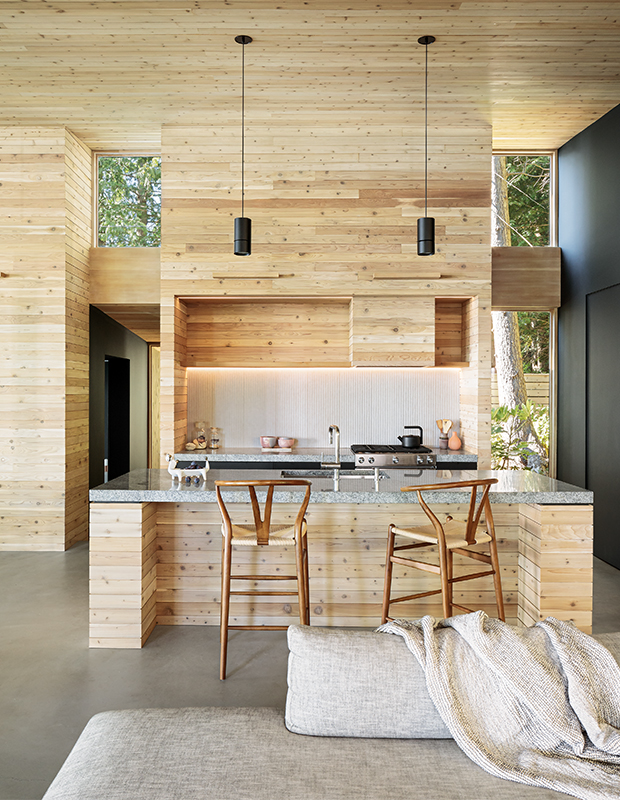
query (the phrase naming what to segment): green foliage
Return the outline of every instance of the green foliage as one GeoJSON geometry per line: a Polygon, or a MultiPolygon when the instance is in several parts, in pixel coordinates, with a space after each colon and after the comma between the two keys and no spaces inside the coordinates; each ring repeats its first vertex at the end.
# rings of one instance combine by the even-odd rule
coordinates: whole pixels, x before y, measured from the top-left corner
{"type": "Polygon", "coordinates": [[[505,406],[501,406],[492,410],[491,446],[492,468],[496,470],[505,469],[515,470],[526,469],[548,475],[549,457],[549,410],[546,406],[535,404],[529,400],[524,404],[511,409],[505,406]],[[536,433],[536,441],[523,441],[524,428],[529,420],[536,433]]]}
{"type": "Polygon", "coordinates": [[[549,246],[550,180],[550,156],[513,155],[506,158],[508,201],[512,246],[549,246]]]}
{"type": "Polygon", "coordinates": [[[550,314],[546,312],[535,312],[523,311],[517,313],[519,331],[520,345],[522,356],[524,373],[549,373],[550,314]]]}
{"type": "Polygon", "coordinates": [[[160,247],[161,238],[161,157],[145,156],[103,156],[98,159],[98,245],[102,247],[160,247]]]}

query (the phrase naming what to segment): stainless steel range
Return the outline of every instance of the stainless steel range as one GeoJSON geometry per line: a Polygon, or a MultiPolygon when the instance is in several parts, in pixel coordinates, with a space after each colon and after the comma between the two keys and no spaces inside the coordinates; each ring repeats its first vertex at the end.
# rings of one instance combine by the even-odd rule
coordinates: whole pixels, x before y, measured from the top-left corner
{"type": "Polygon", "coordinates": [[[380,467],[386,469],[392,468],[415,467],[419,469],[436,469],[436,457],[429,448],[421,445],[414,448],[410,448],[399,445],[352,445],[351,449],[355,456],[355,467],[380,467]]]}

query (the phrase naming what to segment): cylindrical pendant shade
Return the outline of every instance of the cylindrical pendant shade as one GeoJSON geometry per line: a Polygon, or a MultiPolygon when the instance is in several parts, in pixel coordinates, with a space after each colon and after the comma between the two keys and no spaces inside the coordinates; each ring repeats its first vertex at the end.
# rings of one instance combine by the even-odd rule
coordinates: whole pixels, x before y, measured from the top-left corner
{"type": "Polygon", "coordinates": [[[422,256],[434,255],[435,251],[435,218],[425,217],[417,219],[417,228],[418,244],[417,255],[422,256]]]}
{"type": "Polygon", "coordinates": [[[249,256],[251,253],[251,218],[240,217],[234,219],[234,254],[238,256],[249,256]]]}

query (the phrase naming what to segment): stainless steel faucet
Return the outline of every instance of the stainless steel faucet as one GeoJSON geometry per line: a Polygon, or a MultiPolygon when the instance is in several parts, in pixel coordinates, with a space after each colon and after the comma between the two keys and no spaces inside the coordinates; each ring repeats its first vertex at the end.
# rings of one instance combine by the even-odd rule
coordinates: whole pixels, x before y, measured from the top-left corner
{"type": "Polygon", "coordinates": [[[340,456],[340,432],[338,426],[333,424],[329,426],[329,443],[334,445],[334,460],[331,462],[323,462],[321,467],[338,469],[341,467],[340,456]]]}

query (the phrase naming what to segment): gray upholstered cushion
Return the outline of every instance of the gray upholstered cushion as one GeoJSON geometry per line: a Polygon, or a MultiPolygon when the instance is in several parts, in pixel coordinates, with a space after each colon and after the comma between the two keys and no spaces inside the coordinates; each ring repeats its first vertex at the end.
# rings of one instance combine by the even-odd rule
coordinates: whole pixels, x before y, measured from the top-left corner
{"type": "Polygon", "coordinates": [[[293,625],[288,629],[289,661],[285,725],[291,732],[319,736],[336,736],[406,738],[451,738],[428,693],[424,673],[400,637],[371,631],[293,625]]]}
{"type": "Polygon", "coordinates": [[[43,800],[560,800],[567,795],[501,780],[487,774],[465,756],[453,740],[336,739],[293,735],[285,729],[281,710],[269,708],[195,708],[187,709],[155,709],[108,712],[95,716],[88,724],[43,800]]]}

